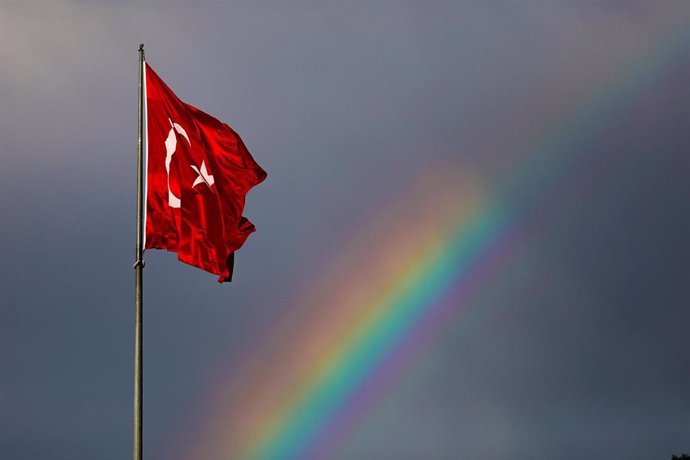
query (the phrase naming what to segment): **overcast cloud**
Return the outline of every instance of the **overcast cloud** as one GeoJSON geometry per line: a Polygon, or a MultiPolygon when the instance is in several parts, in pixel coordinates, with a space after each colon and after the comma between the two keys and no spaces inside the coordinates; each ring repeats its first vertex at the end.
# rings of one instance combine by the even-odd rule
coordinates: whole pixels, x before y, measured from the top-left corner
{"type": "MultiPolygon", "coordinates": [[[[233,284],[219,286],[214,276],[177,262],[173,254],[148,251],[145,275],[145,446],[148,459],[186,458],[204,438],[204,411],[221,382],[267,352],[262,335],[290,319],[323,271],[338,270],[339,256],[376,225],[382,241],[401,231],[379,217],[408,197],[412,185],[436,170],[462,181],[472,178],[485,196],[498,196],[514,186],[514,205],[530,236],[501,271],[463,309],[380,395],[330,455],[339,459],[501,458],[540,459],[663,459],[690,450],[689,283],[690,114],[688,1],[650,2],[494,1],[480,2],[168,2],[0,1],[0,236],[2,304],[0,308],[0,458],[5,459],[115,459],[130,456],[133,319],[137,46],[145,42],[148,61],[179,97],[235,127],[270,177],[249,194],[245,214],[258,228],[237,256],[233,284]],[[557,128],[568,131],[557,149],[544,143],[557,128]]],[[[221,451],[204,453],[212,459],[234,458],[221,451]]],[[[358,269],[364,271],[377,261],[364,261],[358,269]]]]}

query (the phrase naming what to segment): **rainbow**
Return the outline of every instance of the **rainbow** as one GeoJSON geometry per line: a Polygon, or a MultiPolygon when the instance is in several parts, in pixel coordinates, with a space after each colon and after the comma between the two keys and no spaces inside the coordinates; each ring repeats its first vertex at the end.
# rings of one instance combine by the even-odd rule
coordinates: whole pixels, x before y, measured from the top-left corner
{"type": "Polygon", "coordinates": [[[557,210],[559,199],[569,192],[572,171],[582,171],[577,166],[586,160],[586,151],[578,146],[597,136],[606,120],[619,114],[676,65],[679,56],[687,51],[690,36],[682,23],[665,34],[641,59],[638,53],[630,56],[627,64],[619,68],[568,115],[554,121],[547,131],[523,145],[514,176],[500,189],[489,192],[477,174],[463,164],[447,165],[421,173],[417,184],[391,208],[373,219],[374,224],[343,250],[331,267],[326,269],[275,330],[265,332],[261,348],[244,367],[221,378],[216,393],[208,400],[198,440],[182,458],[209,459],[278,459],[329,458],[347,438],[358,420],[375,406],[383,391],[394,384],[443,330],[454,323],[481,293],[504,272],[509,265],[557,210]],[[401,229],[382,242],[379,235],[383,229],[401,229]]]}

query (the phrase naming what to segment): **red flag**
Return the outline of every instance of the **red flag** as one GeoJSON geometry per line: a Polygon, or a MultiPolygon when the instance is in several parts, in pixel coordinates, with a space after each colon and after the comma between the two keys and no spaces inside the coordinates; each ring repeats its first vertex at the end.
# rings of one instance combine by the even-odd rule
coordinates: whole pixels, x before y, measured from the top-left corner
{"type": "Polygon", "coordinates": [[[239,136],[228,125],[180,100],[146,63],[145,78],[147,129],[146,237],[144,248],[166,249],[177,253],[179,260],[218,275],[219,282],[230,281],[233,269],[234,253],[255,229],[254,225],[242,215],[247,192],[266,178],[266,173],[254,160],[239,136]]]}

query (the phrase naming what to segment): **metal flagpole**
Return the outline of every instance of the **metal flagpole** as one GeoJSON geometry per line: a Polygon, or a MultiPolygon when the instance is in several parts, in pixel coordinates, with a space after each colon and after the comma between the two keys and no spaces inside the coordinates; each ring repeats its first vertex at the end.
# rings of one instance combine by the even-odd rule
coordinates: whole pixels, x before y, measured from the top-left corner
{"type": "Polygon", "coordinates": [[[143,345],[142,341],[143,335],[143,270],[144,266],[143,253],[143,194],[144,168],[143,143],[142,139],[144,118],[143,114],[144,104],[143,98],[144,94],[143,80],[144,76],[144,45],[140,43],[139,50],[138,101],[138,132],[137,155],[137,196],[136,237],[136,260],[134,264],[135,274],[135,334],[134,355],[133,438],[133,460],[142,460],[143,446],[143,396],[142,392],[143,374],[143,345]]]}

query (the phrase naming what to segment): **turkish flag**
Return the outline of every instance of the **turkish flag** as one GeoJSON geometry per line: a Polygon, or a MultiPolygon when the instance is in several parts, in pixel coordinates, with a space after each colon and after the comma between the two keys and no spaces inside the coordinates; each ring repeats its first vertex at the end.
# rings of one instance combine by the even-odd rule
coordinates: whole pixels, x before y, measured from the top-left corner
{"type": "Polygon", "coordinates": [[[242,215],[247,192],[266,178],[267,174],[255,161],[236,132],[215,118],[180,100],[149,66],[145,63],[146,145],[146,224],[145,249],[165,249],[176,253],[181,261],[218,275],[220,282],[231,280],[234,261],[234,252],[242,246],[249,234],[255,231],[254,225],[242,215]]]}

